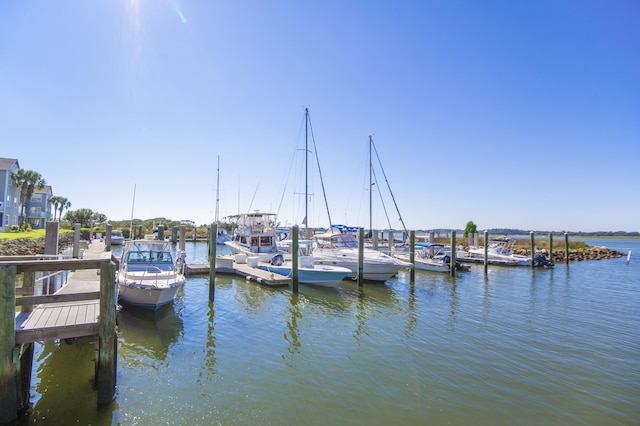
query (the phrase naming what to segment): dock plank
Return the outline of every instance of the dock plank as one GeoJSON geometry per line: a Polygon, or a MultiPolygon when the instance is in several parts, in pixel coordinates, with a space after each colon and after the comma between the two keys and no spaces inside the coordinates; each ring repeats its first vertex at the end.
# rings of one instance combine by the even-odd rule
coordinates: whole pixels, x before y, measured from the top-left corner
{"type": "MultiPolygon", "coordinates": [[[[30,312],[21,312],[16,315],[16,343],[20,344],[30,342],[87,336],[98,334],[99,330],[99,298],[66,302],[57,302],[34,305],[30,312]]],[[[100,276],[95,269],[73,271],[68,277],[67,283],[55,295],[85,293],[99,295],[100,287],[100,276]]],[[[90,250],[86,251],[84,258],[107,258],[111,256],[110,252],[104,252],[104,243],[98,242],[92,242],[90,250]]]]}

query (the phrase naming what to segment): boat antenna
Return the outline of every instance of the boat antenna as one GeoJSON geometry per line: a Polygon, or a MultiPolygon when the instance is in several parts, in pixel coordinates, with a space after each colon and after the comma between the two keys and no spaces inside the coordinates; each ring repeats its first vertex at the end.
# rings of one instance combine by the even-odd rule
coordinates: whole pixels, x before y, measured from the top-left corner
{"type": "Polygon", "coordinates": [[[131,217],[129,233],[129,238],[132,239],[133,227],[133,220],[134,210],[135,200],[136,188],[136,184],[134,183],[133,199],[132,204],[131,217]]]}
{"type": "Polygon", "coordinates": [[[259,188],[260,183],[258,183],[255,190],[253,195],[251,201],[248,211],[250,212],[257,192],[259,188]]]}

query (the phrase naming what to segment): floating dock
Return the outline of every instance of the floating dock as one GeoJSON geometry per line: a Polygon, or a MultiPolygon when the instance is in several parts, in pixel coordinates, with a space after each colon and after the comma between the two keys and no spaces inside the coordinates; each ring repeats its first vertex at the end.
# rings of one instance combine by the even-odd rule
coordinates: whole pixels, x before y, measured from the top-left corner
{"type": "MultiPolygon", "coordinates": [[[[225,274],[234,274],[244,276],[249,281],[254,281],[269,286],[287,286],[291,283],[291,278],[263,270],[257,267],[254,267],[246,263],[239,263],[234,261],[234,256],[230,255],[222,255],[216,257],[216,261],[215,272],[225,274]]],[[[202,275],[208,275],[210,272],[210,265],[206,264],[187,264],[185,267],[185,276],[202,275]]]]}

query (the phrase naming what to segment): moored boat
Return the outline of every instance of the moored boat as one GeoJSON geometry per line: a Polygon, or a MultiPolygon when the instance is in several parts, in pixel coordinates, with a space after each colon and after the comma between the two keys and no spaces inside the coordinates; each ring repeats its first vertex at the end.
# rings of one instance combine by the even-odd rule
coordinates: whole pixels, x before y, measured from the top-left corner
{"type": "MultiPolygon", "coordinates": [[[[417,242],[415,246],[414,265],[415,269],[429,271],[451,273],[451,259],[450,255],[446,253],[444,245],[436,243],[427,243],[417,242]]],[[[408,262],[410,259],[409,246],[394,247],[392,255],[397,258],[408,262]]],[[[455,261],[455,271],[464,271],[469,270],[469,266],[460,264],[462,263],[455,261]]]]}
{"type": "MultiPolygon", "coordinates": [[[[116,276],[118,287],[118,298],[122,303],[141,307],[147,309],[156,310],[163,306],[172,302],[181,286],[185,283],[186,279],[181,270],[177,268],[171,255],[169,240],[130,240],[125,243],[119,270],[116,276]]],[[[178,262],[185,261],[180,254],[178,262]]]]}
{"type": "Polygon", "coordinates": [[[276,214],[256,211],[256,212],[241,214],[239,218],[231,240],[223,242],[232,250],[233,254],[245,254],[248,256],[258,256],[259,260],[263,262],[268,262],[275,254],[280,253],[277,243],[278,240],[275,229],[276,221],[276,214]]]}
{"type": "MultiPolygon", "coordinates": [[[[352,273],[351,269],[345,267],[334,265],[327,265],[316,263],[312,251],[312,240],[299,240],[298,273],[298,282],[304,284],[327,287],[335,287],[344,279],[352,273]]],[[[293,269],[293,264],[289,254],[286,261],[283,254],[275,254],[268,264],[261,264],[260,268],[264,270],[288,277],[292,277],[293,269]]],[[[291,239],[280,242],[289,246],[288,253],[290,253],[291,239]]]]}
{"type": "MultiPolygon", "coordinates": [[[[313,250],[315,265],[335,265],[348,268],[352,272],[347,276],[353,279],[357,279],[359,259],[359,244],[357,239],[352,233],[330,232],[314,235],[314,244],[313,250]]],[[[369,281],[384,281],[396,275],[401,268],[409,268],[413,266],[411,263],[398,259],[392,257],[379,251],[367,248],[363,248],[363,279],[369,281]]]]}

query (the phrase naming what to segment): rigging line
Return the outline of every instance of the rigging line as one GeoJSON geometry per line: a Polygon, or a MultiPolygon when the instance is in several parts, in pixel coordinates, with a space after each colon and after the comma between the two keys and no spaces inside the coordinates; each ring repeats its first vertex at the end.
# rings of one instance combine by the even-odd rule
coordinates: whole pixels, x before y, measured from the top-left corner
{"type": "MultiPolygon", "coordinates": [[[[284,184],[283,185],[283,190],[279,204],[276,212],[278,217],[279,216],[283,201],[285,197],[288,184],[293,166],[296,156],[297,146],[300,139],[305,120],[304,117],[300,125],[298,132],[298,136],[296,140],[296,145],[290,156],[289,159],[288,169],[284,184]]],[[[295,188],[294,191],[295,194],[295,188]]]]}
{"type": "Polygon", "coordinates": [[[318,170],[323,194],[328,217],[329,221],[329,229],[331,228],[332,222],[327,199],[324,183],[320,166],[319,158],[314,136],[311,124],[310,117],[307,116],[311,137],[314,147],[318,170]]]}
{"type": "Polygon", "coordinates": [[[390,187],[389,182],[384,171],[381,161],[374,143],[372,140],[372,145],[380,166],[382,172],[393,201],[397,212],[399,216],[399,219],[402,224],[405,233],[408,233],[407,229],[403,220],[396,201],[392,191],[390,187]]]}
{"type": "Polygon", "coordinates": [[[255,190],[251,200],[251,202],[249,206],[248,212],[251,212],[251,209],[256,195],[259,187],[260,185],[260,183],[258,183],[255,190]]]}
{"type": "MultiPolygon", "coordinates": [[[[378,190],[378,191],[383,209],[390,230],[391,228],[392,230],[392,226],[391,224],[386,206],[384,200],[383,195],[381,190],[378,190]]],[[[373,176],[375,183],[375,185],[379,187],[379,186],[376,173],[374,169],[372,169],[373,176]]]]}

